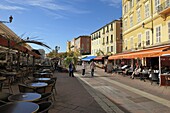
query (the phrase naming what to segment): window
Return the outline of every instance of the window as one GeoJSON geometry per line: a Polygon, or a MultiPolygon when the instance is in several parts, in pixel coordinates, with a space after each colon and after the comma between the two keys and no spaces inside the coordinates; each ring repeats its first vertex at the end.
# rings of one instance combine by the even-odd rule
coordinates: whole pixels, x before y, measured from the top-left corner
{"type": "Polygon", "coordinates": [[[110,43],[109,42],[109,37],[107,35],[107,39],[106,44],[110,43]]]}
{"type": "Polygon", "coordinates": [[[107,47],[107,52],[109,52],[109,47],[107,47]]]}
{"type": "Polygon", "coordinates": [[[105,39],[103,37],[103,44],[102,42],[103,46],[105,43],[105,39]]]}
{"type": "Polygon", "coordinates": [[[142,38],[141,40],[142,36],[141,34],[138,34],[138,47],[141,47],[141,42],[142,38]]]}
{"type": "Polygon", "coordinates": [[[113,24],[111,22],[110,27],[111,25],[110,31],[113,31],[113,24]]]}
{"type": "Polygon", "coordinates": [[[124,24],[124,30],[128,29],[127,28],[127,19],[125,19],[124,24]]]}
{"type": "Polygon", "coordinates": [[[155,11],[159,10],[158,9],[159,4],[160,6],[160,0],[155,0],[155,11]]]}
{"type": "Polygon", "coordinates": [[[126,39],[124,42],[125,48],[126,51],[127,49],[128,43],[126,39]]]}
{"type": "Polygon", "coordinates": [[[137,22],[138,24],[141,20],[140,7],[137,11],[137,22]]]}
{"type": "Polygon", "coordinates": [[[130,27],[134,26],[133,25],[133,15],[130,15],[130,27]]]}
{"type": "Polygon", "coordinates": [[[127,5],[125,3],[124,8],[124,14],[127,13],[127,5]]]}
{"type": "Polygon", "coordinates": [[[146,45],[150,45],[150,31],[146,31],[146,45]]]}
{"type": "Polygon", "coordinates": [[[136,0],[136,5],[139,1],[140,3],[140,0],[136,0]]]}
{"type": "Polygon", "coordinates": [[[131,37],[130,40],[131,45],[131,49],[133,49],[133,37],[131,37]]]}
{"type": "Polygon", "coordinates": [[[145,18],[149,17],[149,3],[147,3],[149,2],[145,3],[145,18]]]}
{"type": "Polygon", "coordinates": [[[96,38],[94,39],[98,39],[98,33],[96,33],[96,38]]]}
{"type": "Polygon", "coordinates": [[[107,31],[105,32],[109,32],[109,26],[107,24],[107,31]]]}
{"type": "Polygon", "coordinates": [[[156,43],[162,42],[161,41],[161,27],[160,26],[156,28],[156,43]]]}
{"type": "Polygon", "coordinates": [[[131,9],[134,5],[134,0],[130,0],[130,7],[131,9]]]}
{"type": "Polygon", "coordinates": [[[111,38],[110,43],[113,43],[113,35],[111,35],[111,38]]]}
{"type": "Polygon", "coordinates": [[[103,34],[105,34],[105,28],[103,26],[103,34]]]}
{"type": "Polygon", "coordinates": [[[170,21],[168,24],[168,37],[170,41],[170,21]]]}
{"type": "Polygon", "coordinates": [[[111,52],[113,52],[113,46],[111,46],[111,52]]]}

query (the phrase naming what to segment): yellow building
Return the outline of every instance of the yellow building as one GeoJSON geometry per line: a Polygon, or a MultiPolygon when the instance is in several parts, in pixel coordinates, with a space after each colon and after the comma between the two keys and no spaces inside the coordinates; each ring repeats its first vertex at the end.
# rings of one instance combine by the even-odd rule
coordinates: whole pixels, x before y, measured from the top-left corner
{"type": "Polygon", "coordinates": [[[123,39],[123,47],[122,54],[115,55],[108,58],[109,60],[118,59],[133,59],[131,63],[132,64],[134,64],[134,59],[138,59],[136,61],[143,64],[144,65],[148,66],[152,66],[159,65],[159,71],[161,68],[161,63],[160,57],[163,53],[163,51],[167,51],[169,52],[166,52],[170,54],[170,51],[168,51],[170,48],[170,0],[122,0],[122,13],[123,33],[122,31],[123,39]]]}
{"type": "Polygon", "coordinates": [[[67,41],[67,43],[66,52],[70,52],[71,50],[71,41],[67,41]]]}
{"type": "Polygon", "coordinates": [[[122,45],[121,41],[122,43],[121,30],[121,20],[115,20],[109,23],[92,33],[91,34],[91,54],[94,55],[98,56],[99,55],[107,55],[111,54],[120,53],[122,49],[122,45]]]}
{"type": "Polygon", "coordinates": [[[170,11],[170,0],[122,0],[122,11],[123,31],[123,52],[130,51],[134,51],[149,48],[157,46],[157,47],[160,46],[164,45],[169,44],[170,40],[170,15],[169,17],[170,11]]]}

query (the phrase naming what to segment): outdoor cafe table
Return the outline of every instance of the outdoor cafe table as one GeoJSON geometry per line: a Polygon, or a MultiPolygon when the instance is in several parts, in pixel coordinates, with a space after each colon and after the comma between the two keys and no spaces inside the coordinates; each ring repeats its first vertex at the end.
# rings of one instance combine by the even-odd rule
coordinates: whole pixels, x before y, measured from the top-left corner
{"type": "Polygon", "coordinates": [[[29,101],[27,102],[31,101],[29,102],[35,101],[41,98],[41,94],[35,93],[18,93],[20,94],[15,94],[8,97],[8,100],[11,101],[26,101],[24,102],[29,101]]]}
{"type": "Polygon", "coordinates": [[[39,78],[45,75],[48,75],[53,73],[43,72],[37,72],[39,73],[34,73],[35,78],[36,77],[40,77],[39,78]]]}
{"type": "Polygon", "coordinates": [[[12,72],[6,71],[8,72],[1,72],[1,74],[7,77],[8,76],[15,76],[19,74],[18,72],[12,72]]]}
{"type": "Polygon", "coordinates": [[[0,112],[3,113],[32,113],[38,111],[39,107],[39,105],[35,103],[29,102],[13,102],[0,106],[0,112]]]}
{"type": "Polygon", "coordinates": [[[142,72],[144,71],[138,73],[140,73],[140,79],[145,81],[146,78],[150,78],[149,77],[148,71],[146,71],[142,72]]]}
{"type": "Polygon", "coordinates": [[[0,77],[0,81],[2,81],[6,80],[6,77],[0,77]]]}
{"type": "Polygon", "coordinates": [[[40,81],[48,81],[52,79],[50,78],[35,78],[35,80],[40,81]]]}
{"type": "Polygon", "coordinates": [[[35,88],[44,87],[48,85],[47,83],[43,82],[35,82],[31,83],[28,83],[27,86],[35,88]]]}

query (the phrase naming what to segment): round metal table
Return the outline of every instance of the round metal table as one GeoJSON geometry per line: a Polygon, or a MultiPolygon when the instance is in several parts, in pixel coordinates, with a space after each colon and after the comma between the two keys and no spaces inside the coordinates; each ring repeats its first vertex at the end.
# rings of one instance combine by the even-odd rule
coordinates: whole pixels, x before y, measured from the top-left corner
{"type": "Polygon", "coordinates": [[[35,80],[42,81],[48,81],[52,79],[50,78],[35,78],[35,80]]]}
{"type": "Polygon", "coordinates": [[[35,103],[29,102],[14,102],[0,106],[0,112],[3,113],[32,113],[38,111],[39,107],[39,105],[35,103]]]}
{"type": "Polygon", "coordinates": [[[41,98],[41,94],[35,93],[21,93],[13,95],[12,95],[8,97],[8,100],[11,101],[26,101],[24,102],[29,101],[27,102],[31,101],[29,102],[34,101],[35,101],[41,98]]]}
{"type": "Polygon", "coordinates": [[[44,87],[48,85],[47,83],[43,82],[35,82],[31,83],[26,84],[30,87],[38,88],[39,87],[44,87]]]}

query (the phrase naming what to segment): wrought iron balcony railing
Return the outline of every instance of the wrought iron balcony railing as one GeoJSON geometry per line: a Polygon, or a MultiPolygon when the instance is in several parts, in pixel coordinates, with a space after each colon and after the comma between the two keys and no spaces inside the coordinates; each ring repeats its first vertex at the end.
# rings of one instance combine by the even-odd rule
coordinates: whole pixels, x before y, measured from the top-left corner
{"type": "MultiPolygon", "coordinates": [[[[167,12],[166,9],[167,11],[170,7],[170,0],[167,0],[161,4],[157,7],[157,12],[160,12],[158,13],[163,12],[165,11],[165,14],[167,12]]],[[[169,12],[169,11],[168,10],[168,12],[169,12]]]]}

